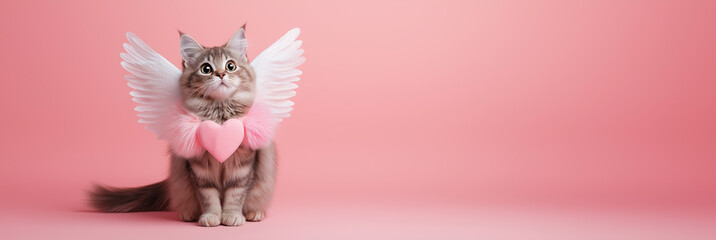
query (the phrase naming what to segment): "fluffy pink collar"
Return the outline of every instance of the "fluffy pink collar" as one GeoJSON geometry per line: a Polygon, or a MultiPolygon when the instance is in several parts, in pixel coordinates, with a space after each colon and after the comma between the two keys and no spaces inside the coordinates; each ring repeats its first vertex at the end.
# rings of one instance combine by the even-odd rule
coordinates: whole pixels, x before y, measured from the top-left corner
{"type": "Polygon", "coordinates": [[[183,114],[180,114],[177,125],[170,127],[174,136],[170,144],[174,152],[180,156],[190,158],[202,154],[205,149],[220,162],[225,161],[240,145],[244,145],[252,149],[259,149],[272,140],[277,125],[273,119],[270,111],[267,106],[260,104],[254,104],[245,116],[237,119],[231,119],[220,125],[212,121],[202,121],[195,115],[185,110],[183,114]]]}

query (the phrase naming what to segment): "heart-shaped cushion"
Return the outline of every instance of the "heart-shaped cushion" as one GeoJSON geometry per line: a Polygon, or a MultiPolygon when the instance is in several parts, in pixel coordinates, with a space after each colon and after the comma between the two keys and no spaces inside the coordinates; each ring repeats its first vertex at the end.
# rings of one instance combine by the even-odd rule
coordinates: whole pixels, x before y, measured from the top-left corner
{"type": "Polygon", "coordinates": [[[197,136],[202,146],[220,162],[224,162],[226,160],[233,154],[243,141],[245,132],[243,122],[238,119],[229,119],[220,125],[213,121],[203,121],[199,126],[197,130],[197,136]]]}

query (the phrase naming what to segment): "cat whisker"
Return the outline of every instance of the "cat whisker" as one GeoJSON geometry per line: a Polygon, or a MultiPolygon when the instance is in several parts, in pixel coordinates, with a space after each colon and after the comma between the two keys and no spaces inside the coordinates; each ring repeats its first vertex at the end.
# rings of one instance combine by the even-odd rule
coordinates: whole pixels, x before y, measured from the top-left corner
{"type": "Polygon", "coordinates": [[[201,97],[202,100],[205,100],[208,95],[208,94],[211,90],[211,86],[207,84],[203,84],[199,89],[200,90],[198,94],[197,93],[197,97],[201,97]]]}
{"type": "Polygon", "coordinates": [[[207,83],[206,91],[204,92],[202,100],[206,100],[207,96],[208,98],[209,92],[216,90],[218,87],[219,86],[215,87],[209,86],[207,83]]]}
{"type": "Polygon", "coordinates": [[[199,94],[199,91],[203,88],[201,87],[197,88],[196,87],[193,91],[188,94],[188,96],[193,97],[194,95],[195,97],[198,92],[199,94]]]}
{"type": "Polygon", "coordinates": [[[209,85],[208,87],[205,83],[205,85],[202,85],[201,90],[198,95],[200,96],[198,97],[202,97],[206,96],[207,93],[209,89],[209,85]]]}

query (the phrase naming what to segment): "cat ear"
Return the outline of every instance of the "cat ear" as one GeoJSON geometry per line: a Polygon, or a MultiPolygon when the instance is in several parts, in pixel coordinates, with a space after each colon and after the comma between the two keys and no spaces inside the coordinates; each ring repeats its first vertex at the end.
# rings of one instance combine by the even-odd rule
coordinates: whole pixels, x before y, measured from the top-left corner
{"type": "Polygon", "coordinates": [[[243,27],[236,32],[235,32],[226,45],[226,48],[230,50],[236,56],[240,56],[245,57],[246,55],[247,42],[245,37],[244,28],[245,27],[243,27]]]}
{"type": "Polygon", "coordinates": [[[196,59],[204,48],[195,40],[189,36],[185,34],[181,34],[181,53],[182,57],[185,62],[190,64],[194,64],[196,59]]]}

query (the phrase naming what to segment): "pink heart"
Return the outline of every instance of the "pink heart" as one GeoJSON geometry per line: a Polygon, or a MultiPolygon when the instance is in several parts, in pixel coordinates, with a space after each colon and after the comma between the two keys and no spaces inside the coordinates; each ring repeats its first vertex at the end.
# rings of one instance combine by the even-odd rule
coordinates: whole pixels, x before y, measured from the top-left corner
{"type": "Polygon", "coordinates": [[[244,138],[244,126],[241,120],[235,119],[229,119],[220,126],[220,125],[213,121],[203,121],[199,126],[197,132],[197,136],[202,146],[219,161],[223,163],[227,158],[233,154],[242,142],[244,138]]]}

